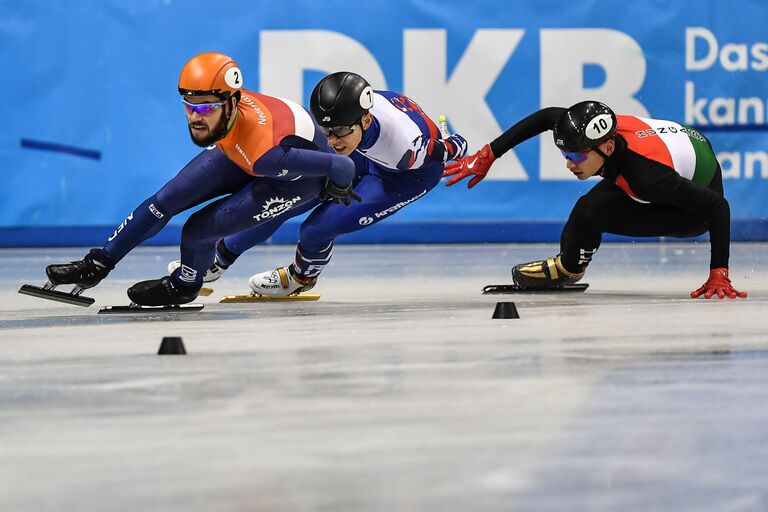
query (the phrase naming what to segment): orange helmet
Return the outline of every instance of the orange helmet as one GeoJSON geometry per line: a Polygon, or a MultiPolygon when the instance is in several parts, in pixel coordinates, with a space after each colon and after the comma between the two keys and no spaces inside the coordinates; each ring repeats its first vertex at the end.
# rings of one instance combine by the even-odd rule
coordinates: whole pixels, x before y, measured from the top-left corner
{"type": "Polygon", "coordinates": [[[218,52],[207,52],[195,56],[186,63],[181,72],[178,84],[179,93],[184,96],[205,95],[215,95],[225,100],[241,90],[243,85],[242,73],[234,60],[228,56],[218,52]]]}

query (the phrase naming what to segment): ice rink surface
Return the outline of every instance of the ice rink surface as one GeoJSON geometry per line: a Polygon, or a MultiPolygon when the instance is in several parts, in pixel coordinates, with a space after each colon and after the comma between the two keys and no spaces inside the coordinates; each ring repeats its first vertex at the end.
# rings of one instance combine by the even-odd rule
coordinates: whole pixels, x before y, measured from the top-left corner
{"type": "Polygon", "coordinates": [[[483,285],[509,282],[512,264],[555,254],[552,245],[416,246],[337,246],[334,259],[316,287],[319,303],[217,304],[218,296],[246,292],[248,275],[291,263],[293,246],[265,247],[243,256],[218,283],[199,314],[97,316],[100,305],[127,304],[125,289],[136,281],[164,275],[166,262],[177,257],[176,248],[142,248],[129,255],[105,282],[86,293],[97,300],[89,309],[17,295],[21,283],[43,285],[46,264],[82,258],[85,249],[0,250],[0,509],[4,511],[647,511],[768,511],[768,244],[733,244],[730,273],[735,286],[751,293],[747,300],[691,300],[687,295],[708,276],[709,244],[606,244],[599,250],[584,281],[592,286],[583,294],[482,296],[483,285]],[[163,336],[182,336],[188,356],[156,356],[163,336]],[[497,301],[515,301],[520,319],[490,319],[497,301]]]}

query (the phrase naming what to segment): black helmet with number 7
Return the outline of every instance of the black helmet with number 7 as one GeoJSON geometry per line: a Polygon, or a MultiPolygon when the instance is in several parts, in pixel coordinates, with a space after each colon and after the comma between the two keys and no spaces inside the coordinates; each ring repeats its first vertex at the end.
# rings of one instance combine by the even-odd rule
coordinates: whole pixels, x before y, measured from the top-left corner
{"type": "Polygon", "coordinates": [[[554,129],[554,142],[560,150],[571,152],[583,152],[591,150],[600,144],[614,137],[617,129],[617,118],[613,111],[603,103],[596,101],[583,101],[568,108],[559,118],[554,129]]]}
{"type": "Polygon", "coordinates": [[[355,125],[373,107],[373,90],[369,83],[361,76],[352,72],[336,72],[325,77],[316,85],[311,94],[310,101],[310,109],[319,124],[324,127],[349,126],[355,125]]]}

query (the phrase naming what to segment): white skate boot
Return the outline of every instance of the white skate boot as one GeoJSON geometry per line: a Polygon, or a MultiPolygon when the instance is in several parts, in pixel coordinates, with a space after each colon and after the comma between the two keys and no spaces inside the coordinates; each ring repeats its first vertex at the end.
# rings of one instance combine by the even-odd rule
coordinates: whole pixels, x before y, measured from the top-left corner
{"type": "Polygon", "coordinates": [[[309,290],[314,287],[317,278],[302,278],[294,274],[290,268],[281,267],[277,269],[253,275],[249,280],[249,285],[253,292],[257,295],[276,297],[284,297],[296,295],[309,290]]]}
{"type": "MultiPolygon", "coordinates": [[[[217,280],[221,277],[228,267],[229,266],[223,266],[219,259],[215,258],[213,265],[207,270],[203,280],[204,283],[209,283],[217,280]]],[[[168,264],[167,269],[170,275],[175,270],[181,266],[180,260],[174,260],[168,264]]]]}

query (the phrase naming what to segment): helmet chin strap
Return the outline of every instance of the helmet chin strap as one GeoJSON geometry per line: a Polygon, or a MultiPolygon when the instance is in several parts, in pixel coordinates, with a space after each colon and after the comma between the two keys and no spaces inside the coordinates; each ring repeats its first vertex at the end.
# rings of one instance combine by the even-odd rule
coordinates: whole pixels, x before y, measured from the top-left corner
{"type": "MultiPolygon", "coordinates": [[[[613,148],[612,154],[615,153],[616,149],[617,139],[616,140],[616,135],[615,133],[612,137],[602,142],[614,141],[613,142],[614,144],[612,150],[613,148]]],[[[610,157],[606,154],[599,148],[599,145],[592,149],[597,152],[600,155],[606,160],[610,157]]]]}
{"type": "Polygon", "coordinates": [[[238,97],[234,95],[227,99],[224,107],[225,109],[224,114],[226,117],[226,128],[224,134],[225,135],[229,132],[232,127],[233,117],[236,113],[236,108],[238,97]],[[229,101],[233,98],[235,98],[234,104],[229,101]]]}
{"type": "Polygon", "coordinates": [[[603,152],[600,148],[596,146],[593,150],[594,151],[600,155],[605,160],[606,160],[610,157],[608,155],[603,152]]]}
{"type": "Polygon", "coordinates": [[[596,152],[598,154],[604,159],[603,163],[596,173],[596,174],[601,175],[603,175],[604,171],[605,165],[609,157],[609,155],[608,155],[601,150],[598,146],[595,146],[592,150],[596,152]]]}
{"type": "MultiPolygon", "coordinates": [[[[603,164],[597,172],[597,174],[602,175],[605,169],[604,169],[608,159],[609,159],[609,155],[608,155],[599,148],[599,146],[595,146],[592,150],[599,154],[603,159],[603,164]]],[[[616,140],[614,139],[607,139],[610,140],[616,140]]]]}

